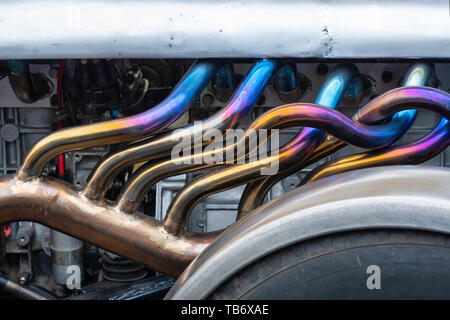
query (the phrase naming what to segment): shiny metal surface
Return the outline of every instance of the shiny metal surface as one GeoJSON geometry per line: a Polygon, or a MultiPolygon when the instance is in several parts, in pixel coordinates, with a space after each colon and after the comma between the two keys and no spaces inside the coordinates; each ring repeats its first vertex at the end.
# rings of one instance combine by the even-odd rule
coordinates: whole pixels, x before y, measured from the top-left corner
{"type": "MultiPolygon", "coordinates": [[[[263,127],[268,128],[294,126],[304,126],[320,128],[346,142],[364,148],[374,148],[388,145],[396,140],[396,128],[389,123],[372,126],[368,126],[354,121],[334,110],[318,105],[297,103],[283,106],[268,111],[254,121],[248,128],[258,128],[263,127]]],[[[203,198],[210,194],[229,189],[250,181],[254,181],[262,178],[260,169],[271,165],[275,161],[279,161],[280,169],[287,168],[294,161],[290,155],[295,150],[289,150],[280,154],[244,164],[220,168],[199,176],[179,192],[171,204],[164,221],[164,225],[167,229],[176,234],[183,230],[194,206],[203,198]]],[[[402,87],[388,92],[374,99],[361,110],[366,110],[363,116],[371,117],[378,120],[389,118],[399,111],[412,108],[426,109],[438,113],[443,116],[449,118],[450,114],[450,95],[440,90],[423,87],[402,87]],[[387,109],[392,113],[383,112],[383,108],[387,109]]]]}
{"type": "MultiPolygon", "coordinates": [[[[351,65],[339,65],[332,70],[323,84],[315,101],[316,104],[323,105],[335,109],[341,100],[347,88],[358,73],[357,68],[351,65]]],[[[282,148],[282,150],[295,150],[290,156],[298,160],[288,170],[293,171],[301,164],[303,159],[313,152],[319,146],[327,134],[321,130],[310,128],[304,128],[295,138],[282,148]]],[[[267,193],[274,184],[288,175],[281,173],[277,175],[268,176],[263,179],[258,180],[247,185],[242,195],[238,211],[238,218],[260,205],[263,201],[267,193]]]]}
{"type": "MultiPolygon", "coordinates": [[[[35,221],[169,274],[178,275],[220,232],[200,234],[186,232],[184,228],[194,205],[207,195],[261,179],[261,169],[276,161],[280,163],[281,173],[297,165],[299,154],[305,158],[322,140],[324,134],[317,129],[307,129],[281,149],[281,154],[242,165],[233,161],[220,168],[199,176],[178,193],[162,223],[135,211],[148,186],[164,177],[214,165],[193,161],[193,165],[184,166],[164,157],[138,170],[135,177],[145,176],[145,180],[131,179],[115,204],[100,200],[108,184],[107,180],[92,197],[54,179],[31,176],[24,171],[15,176],[10,176],[0,179],[0,223],[21,220],[35,221]]],[[[435,89],[420,87],[405,87],[392,90],[370,101],[354,119],[324,106],[307,103],[296,103],[282,106],[268,111],[249,125],[245,137],[250,137],[249,130],[310,126],[332,134],[348,143],[365,148],[379,148],[389,145],[400,137],[399,132],[409,125],[415,112],[406,110],[417,108],[428,110],[447,118],[450,114],[448,93],[435,89]],[[400,112],[408,116],[395,116],[400,112]]],[[[223,129],[229,126],[236,126],[248,113],[264,88],[276,66],[272,60],[265,60],[257,63],[230,103],[215,116],[204,121],[212,127],[223,129]]],[[[83,142],[93,140],[97,143],[115,143],[115,134],[127,136],[124,142],[136,141],[165,128],[165,121],[172,122],[166,108],[154,117],[151,124],[138,122],[136,128],[124,121],[124,132],[106,127],[98,132],[73,131],[79,136],[70,136],[74,144],[68,143],[69,147],[84,148],[83,142]],[[144,129],[146,125],[157,127],[151,134],[133,131],[144,129]]],[[[321,104],[336,105],[356,71],[339,66],[334,70],[339,70],[336,84],[332,81],[324,83],[328,90],[320,93],[318,99],[321,104]]],[[[447,123],[443,122],[420,146],[413,145],[407,147],[424,157],[431,155],[447,144],[447,123]],[[430,146],[436,147],[423,153],[430,146]]],[[[105,172],[113,173],[123,161],[136,161],[125,159],[131,155],[126,149],[105,172]]],[[[46,151],[40,154],[34,150],[35,161],[41,165],[45,165],[46,151]]],[[[58,250],[57,260],[72,259],[79,252],[69,255],[60,255],[58,250]]],[[[212,65],[219,65],[221,62],[197,62],[211,65],[210,73],[214,74],[212,65]]],[[[161,142],[167,133],[162,133],[159,148],[169,150],[161,142]]],[[[49,153],[56,155],[58,151],[49,144],[49,153]]],[[[66,142],[54,140],[57,149],[66,142]]],[[[141,145],[129,144],[123,147],[141,147],[148,141],[141,145]]],[[[141,149],[136,156],[141,157],[147,150],[141,149]]],[[[186,128],[181,130],[181,137],[189,133],[186,128]]],[[[204,157],[203,153],[188,158],[204,157]]],[[[173,102],[177,113],[177,102],[173,102]]],[[[402,155],[409,152],[405,149],[402,155]]]]}
{"type": "MultiPolygon", "coordinates": [[[[98,165],[92,174],[83,191],[84,195],[90,199],[97,200],[102,198],[113,175],[125,167],[138,162],[153,160],[169,154],[174,146],[180,141],[190,137],[195,138],[194,131],[194,123],[176,131],[167,133],[157,136],[149,141],[138,145],[129,147],[122,151],[111,155],[101,162],[98,165]]],[[[216,129],[224,132],[227,129],[235,128],[239,123],[246,119],[272,75],[277,65],[276,60],[262,60],[255,63],[230,100],[222,109],[212,116],[202,122],[202,129],[201,136],[209,130],[216,129]]],[[[146,187],[145,182],[140,180],[142,188],[146,187]]]]}
{"type": "MultiPolygon", "coordinates": [[[[219,153],[235,152],[235,146],[245,142],[247,136],[259,129],[286,128],[290,127],[307,126],[321,129],[348,143],[364,148],[376,148],[389,145],[401,136],[396,135],[398,125],[401,125],[401,121],[373,126],[361,124],[334,110],[320,105],[299,103],[285,105],[268,111],[259,117],[249,125],[241,139],[235,144],[224,147],[219,153]]],[[[260,169],[276,163],[282,171],[297,163],[300,155],[307,156],[314,148],[305,153],[299,152],[310,147],[311,140],[308,136],[311,132],[322,136],[322,132],[306,129],[305,134],[301,133],[291,142],[281,149],[280,153],[266,158],[244,164],[229,166],[205,174],[196,179],[179,193],[172,203],[165,219],[165,227],[175,233],[183,229],[187,219],[194,205],[201,199],[209,194],[235,187],[247,182],[264,178],[260,173],[260,169]]],[[[209,168],[220,164],[214,163],[204,163],[205,157],[218,151],[212,150],[194,154],[178,159],[168,159],[140,168],[131,181],[126,185],[118,199],[118,208],[126,212],[132,212],[137,209],[148,188],[159,180],[167,177],[200,169],[209,168]]],[[[379,113],[378,119],[386,119],[393,116],[397,112],[415,106],[420,102],[420,108],[430,110],[447,117],[449,113],[449,95],[442,91],[434,89],[421,87],[397,88],[373,100],[363,108],[369,117],[374,113],[379,113]],[[388,107],[390,113],[377,110],[388,107]],[[395,98],[395,103],[390,101],[395,98]]],[[[246,150],[246,155],[250,154],[253,150],[246,150]]]]}
{"type": "Polygon", "coordinates": [[[445,150],[448,146],[450,142],[450,125],[447,119],[443,119],[436,128],[424,137],[414,142],[403,145],[389,147],[378,150],[361,153],[340,158],[325,163],[319,166],[309,173],[301,182],[302,185],[308,183],[333,175],[345,172],[352,170],[385,165],[410,165],[422,163],[432,158],[445,150]]]}
{"type": "MultiPolygon", "coordinates": [[[[422,62],[418,62],[412,64],[408,69],[402,84],[404,86],[422,86],[426,85],[432,71],[432,66],[430,63],[422,62]]],[[[328,135],[326,139],[309,157],[305,162],[305,166],[315,162],[336,151],[344,147],[345,143],[329,135],[328,135]]],[[[417,115],[417,111],[413,109],[409,110],[406,110],[399,112],[393,116],[392,122],[392,126],[395,127],[395,134],[399,137],[403,135],[408,131],[417,115]]],[[[368,104],[363,108],[362,108],[360,113],[354,115],[351,119],[358,120],[362,120],[363,123],[372,124],[370,119],[364,118],[366,113],[366,108],[369,108],[370,104],[368,104]]]]}
{"type": "MultiPolygon", "coordinates": [[[[313,152],[305,162],[304,165],[307,166],[346,146],[344,142],[331,136],[327,136],[326,140],[313,152]]],[[[403,110],[393,117],[390,125],[395,129],[391,132],[396,135],[395,141],[402,136],[410,127],[415,117],[415,113],[412,108],[411,110],[403,110]]],[[[369,103],[351,118],[354,120],[369,124],[379,121],[380,114],[374,116],[374,108],[378,108],[373,103],[369,103]]],[[[419,63],[419,68],[423,68],[423,70],[417,73],[413,72],[408,72],[408,76],[412,76],[410,86],[417,85],[420,75],[425,76],[430,72],[426,70],[427,66],[425,63],[422,67],[419,63]]],[[[413,99],[414,93],[412,93],[411,98],[413,99]]],[[[388,99],[390,97],[382,95],[388,99]]],[[[406,87],[406,80],[404,84],[406,87]]]]}
{"type": "Polygon", "coordinates": [[[450,50],[450,25],[448,17],[449,4],[447,0],[426,1],[422,0],[335,1],[331,0],[317,1],[312,0],[300,1],[286,0],[274,2],[267,0],[233,1],[131,0],[125,1],[113,0],[103,1],[77,0],[20,0],[12,1],[2,0],[0,4],[0,59],[87,58],[135,58],[234,57],[308,57],[331,58],[384,58],[388,57],[403,58],[428,57],[447,58],[450,50]]]}
{"type": "MultiPolygon", "coordinates": [[[[385,61],[365,62],[355,60],[355,64],[366,79],[371,79],[373,86],[366,83],[362,92],[363,97],[355,97],[358,99],[348,99],[349,90],[337,109],[350,117],[374,97],[404,84],[406,76],[413,65],[417,65],[422,62],[401,62],[389,63],[385,61]],[[386,70],[392,73],[393,79],[389,82],[383,81],[383,75],[386,70]]],[[[186,229],[195,232],[212,231],[225,228],[235,222],[239,202],[244,186],[240,186],[232,189],[210,195],[199,202],[195,207],[188,221],[186,229]]],[[[366,151],[353,146],[346,147],[300,170],[276,184],[267,195],[265,201],[267,202],[295,188],[306,175],[317,166],[327,160],[331,160],[341,157],[366,151]]],[[[161,219],[164,217],[171,202],[182,187],[199,173],[193,172],[185,175],[163,179],[155,185],[157,205],[155,215],[161,219]]],[[[314,102],[324,81],[329,73],[338,63],[332,62],[323,64],[328,66],[328,74],[322,75],[317,72],[319,66],[324,66],[317,62],[306,63],[302,61],[296,63],[296,70],[311,81],[311,90],[306,91],[299,100],[303,102],[314,102]]],[[[418,140],[434,129],[441,118],[435,114],[420,110],[417,117],[412,126],[395,144],[403,144],[418,140]]],[[[436,79],[439,79],[438,88],[445,91],[450,80],[449,63],[432,63],[432,74],[429,81],[426,85],[432,87],[436,86],[436,79]]],[[[251,118],[259,116],[263,111],[283,104],[277,92],[269,85],[264,92],[264,103],[258,102],[253,111],[251,118]]],[[[427,162],[426,165],[442,166],[450,166],[450,147],[427,162]]],[[[298,129],[287,129],[280,131],[280,146],[286,144],[298,133],[298,129]]],[[[234,71],[244,77],[251,65],[250,63],[234,64],[234,71]]],[[[206,108],[220,108],[224,104],[217,100],[211,106],[201,105],[206,108]]],[[[202,92],[202,96],[215,93],[211,89],[207,89],[202,92]]]]}
{"type": "MultiPolygon", "coordinates": [[[[418,109],[426,109],[428,105],[440,105],[446,110],[450,110],[450,103],[449,94],[443,91],[437,89],[414,86],[409,86],[391,90],[378,97],[370,102],[356,114],[355,118],[362,123],[369,124],[376,123],[392,115],[394,109],[397,109],[399,103],[404,103],[404,110],[417,108],[418,109]],[[383,108],[379,108],[381,104],[383,104],[383,108]]],[[[395,122],[399,119],[394,116],[392,122],[395,122]]]]}
{"type": "MultiPolygon", "coordinates": [[[[279,181],[293,173],[298,171],[312,163],[319,160],[333,152],[334,152],[345,146],[343,142],[332,136],[328,135],[323,143],[308,155],[306,161],[299,161],[305,158],[299,155],[299,160],[290,167],[288,171],[276,176],[270,176],[250,184],[246,188],[243,193],[239,206],[238,218],[250,212],[262,204],[266,195],[273,186],[279,181]]],[[[417,62],[410,65],[403,81],[403,86],[423,86],[428,82],[433,67],[430,63],[422,62],[417,62]]],[[[417,110],[405,110],[395,114],[393,117],[394,121],[398,123],[399,130],[396,134],[401,137],[409,130],[417,115],[417,110]]],[[[430,150],[430,154],[437,154],[430,150]]],[[[394,164],[391,162],[384,165],[394,164]]],[[[324,104],[318,101],[317,104],[324,104]]],[[[318,100],[321,99],[319,95],[318,100]]],[[[438,149],[442,151],[443,148],[438,149]]]]}
{"type": "Polygon", "coordinates": [[[260,207],[236,223],[225,231],[193,261],[180,277],[165,299],[205,299],[218,286],[224,281],[246,266],[269,253],[301,241],[330,234],[353,230],[394,228],[432,231],[450,234],[450,190],[447,185],[450,178],[450,170],[445,168],[426,167],[396,166],[358,170],[330,177],[293,190],[278,198],[260,207]]]}
{"type": "Polygon", "coordinates": [[[197,234],[185,233],[175,236],[167,232],[159,222],[150,217],[137,212],[133,214],[126,214],[105,204],[97,204],[88,200],[66,183],[50,178],[34,178],[27,181],[23,181],[13,176],[1,176],[0,181],[0,224],[16,221],[34,221],[122,256],[147,265],[155,269],[171,275],[178,275],[215,237],[218,233],[197,234]]]}
{"type": "Polygon", "coordinates": [[[70,151],[102,145],[131,141],[149,136],[167,127],[185,112],[215,74],[222,62],[206,61],[197,61],[186,73],[168,97],[157,106],[143,113],[125,118],[60,130],[42,139],[31,149],[17,173],[22,179],[39,175],[50,160],[59,154],[70,151]]]}
{"type": "Polygon", "coordinates": [[[49,293],[47,297],[40,292],[36,292],[35,290],[31,289],[9,280],[6,278],[0,275],[0,288],[7,292],[8,292],[14,295],[18,298],[25,300],[49,300],[54,299],[49,293]]]}

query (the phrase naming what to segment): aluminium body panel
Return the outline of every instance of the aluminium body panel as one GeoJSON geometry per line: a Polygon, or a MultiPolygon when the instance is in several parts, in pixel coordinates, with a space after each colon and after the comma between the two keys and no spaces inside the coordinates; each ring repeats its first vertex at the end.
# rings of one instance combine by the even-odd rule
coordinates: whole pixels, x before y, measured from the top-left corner
{"type": "Polygon", "coordinates": [[[447,58],[450,50],[450,33],[449,2],[445,0],[366,0],[362,1],[346,0],[305,0],[301,1],[289,0],[276,1],[266,0],[249,0],[245,1],[227,0],[196,0],[192,1],[174,0],[106,0],[102,1],[80,0],[0,0],[0,59],[106,58],[167,58],[270,57],[333,58],[447,58]]]}

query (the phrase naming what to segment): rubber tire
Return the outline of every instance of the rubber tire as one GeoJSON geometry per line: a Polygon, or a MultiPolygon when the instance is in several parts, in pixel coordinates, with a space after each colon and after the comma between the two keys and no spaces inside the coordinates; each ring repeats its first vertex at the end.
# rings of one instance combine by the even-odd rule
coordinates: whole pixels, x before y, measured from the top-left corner
{"type": "Polygon", "coordinates": [[[406,230],[362,230],[326,236],[295,244],[272,253],[248,266],[227,280],[210,295],[208,299],[321,299],[450,299],[450,236],[436,233],[406,230]],[[373,271],[366,269],[372,265],[380,266],[380,282],[376,282],[373,271]],[[373,288],[374,284],[380,284],[380,289],[373,288]]]}

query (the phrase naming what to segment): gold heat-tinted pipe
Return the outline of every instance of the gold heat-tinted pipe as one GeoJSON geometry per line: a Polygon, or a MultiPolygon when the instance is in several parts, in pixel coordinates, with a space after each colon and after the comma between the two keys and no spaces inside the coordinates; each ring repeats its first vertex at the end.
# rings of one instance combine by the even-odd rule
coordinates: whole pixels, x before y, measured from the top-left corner
{"type": "MultiPolygon", "coordinates": [[[[242,195],[239,205],[237,218],[239,219],[247,214],[262,204],[266,195],[276,183],[292,174],[301,170],[335,152],[346,146],[346,143],[328,134],[324,142],[311,153],[305,161],[299,161],[292,166],[287,171],[275,176],[270,176],[247,185],[242,195]]],[[[432,64],[425,62],[417,62],[410,65],[403,81],[403,86],[421,86],[426,84],[429,80],[433,68],[432,64]]],[[[401,136],[408,130],[416,116],[416,112],[412,110],[403,111],[396,115],[396,121],[400,121],[404,124],[400,128],[398,135],[401,136]]],[[[357,114],[352,118],[357,121],[357,114]]]]}
{"type": "Polygon", "coordinates": [[[175,236],[164,229],[161,223],[150,217],[140,213],[126,214],[105,204],[95,203],[85,198],[70,185],[52,178],[38,177],[23,181],[13,176],[1,176],[0,181],[0,224],[16,221],[33,221],[47,226],[125,257],[146,265],[154,269],[177,277],[195,257],[216,237],[218,233],[196,234],[187,232],[175,236]]]}
{"type": "MultiPolygon", "coordinates": [[[[193,137],[195,127],[192,123],[191,125],[178,129],[173,132],[164,133],[153,138],[149,141],[127,147],[122,151],[109,155],[97,165],[87,182],[83,192],[86,197],[93,200],[98,200],[103,198],[107,190],[109,183],[115,174],[126,167],[139,162],[149,161],[169,155],[172,149],[180,140],[193,137]]],[[[201,138],[203,133],[213,129],[223,131],[227,129],[234,128],[246,118],[250,112],[268,83],[277,65],[276,60],[258,60],[251,68],[245,78],[236,90],[228,103],[218,112],[202,122],[202,132],[199,133],[201,138]]],[[[201,141],[200,144],[206,144],[206,142],[201,141]]]]}
{"type": "MultiPolygon", "coordinates": [[[[334,110],[325,107],[309,104],[290,104],[273,109],[265,113],[252,123],[254,126],[264,122],[267,127],[273,127],[276,122],[278,126],[286,126],[290,124],[294,126],[304,126],[317,128],[325,131],[348,143],[368,149],[382,147],[389,145],[398,138],[395,133],[398,132],[398,122],[391,122],[374,126],[367,126],[354,121],[334,110]]],[[[279,156],[273,156],[246,164],[225,167],[197,177],[191,183],[180,190],[168,209],[164,222],[165,228],[176,234],[183,231],[188,218],[194,207],[199,201],[210,194],[236,187],[244,183],[263,178],[259,170],[278,161],[282,170],[299,159],[292,158],[291,153],[298,153],[291,149],[281,152],[279,156]]],[[[440,114],[448,119],[450,115],[450,94],[436,89],[422,87],[405,87],[392,90],[374,99],[358,113],[374,122],[390,117],[399,111],[418,108],[432,111],[440,114]]]]}
{"type": "Polygon", "coordinates": [[[69,151],[78,150],[91,147],[132,141],[147,137],[167,127],[183,114],[190,106],[195,99],[209,82],[222,62],[214,61],[197,61],[187,72],[165,100],[155,107],[135,116],[60,130],[45,137],[35,144],[26,157],[22,165],[17,172],[17,176],[22,179],[38,176],[50,160],[59,154],[69,151]]]}

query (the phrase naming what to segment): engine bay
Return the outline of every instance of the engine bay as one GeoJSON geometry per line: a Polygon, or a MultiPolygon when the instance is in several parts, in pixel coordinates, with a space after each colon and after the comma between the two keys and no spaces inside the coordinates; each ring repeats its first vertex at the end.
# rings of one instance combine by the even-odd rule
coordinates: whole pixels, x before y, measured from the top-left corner
{"type": "MultiPolygon", "coordinates": [[[[246,128],[265,113],[282,105],[324,103],[321,86],[340,86],[326,82],[341,78],[348,82],[341,89],[341,96],[331,102],[341,114],[350,117],[379,96],[406,85],[426,86],[450,92],[450,63],[435,61],[332,61],[289,59],[219,59],[206,62],[184,59],[67,59],[61,60],[8,60],[1,63],[0,98],[0,173],[6,177],[18,171],[29,153],[46,136],[72,128],[124,119],[131,119],[163,104],[195,72],[202,72],[204,87],[198,86],[190,99],[191,106],[188,110],[174,111],[173,117],[156,135],[142,136],[141,141],[164,141],[164,134],[200,121],[213,118],[223,110],[243,99],[242,93],[253,88],[253,95],[247,98],[245,114],[235,116],[234,128],[246,128]]],[[[114,252],[96,243],[105,243],[114,248],[116,242],[108,240],[96,240],[97,235],[80,240],[57,230],[36,221],[9,222],[2,225],[0,260],[2,274],[41,298],[98,299],[161,298],[173,284],[180,267],[174,267],[166,274],[160,264],[150,267],[144,263],[114,252]]],[[[80,200],[70,200],[79,192],[96,203],[97,208],[89,208],[88,202],[81,204],[89,213],[119,201],[124,211],[137,211],[157,221],[165,221],[166,213],[175,210],[177,204],[185,201],[179,194],[207,176],[208,166],[187,167],[183,170],[166,171],[147,180],[134,179],[156,164],[155,159],[140,155],[131,163],[114,167],[114,175],[102,180],[106,172],[93,173],[102,168],[102,162],[139,144],[105,138],[105,140],[58,154],[48,156],[49,161],[40,165],[43,179],[57,179],[73,186],[73,191],[65,191],[67,214],[73,214],[73,222],[85,218],[70,207],[80,200]],[[95,178],[102,187],[95,189],[92,182],[95,178]],[[123,194],[126,188],[132,189],[135,184],[140,188],[123,194]],[[126,196],[136,196],[132,206],[130,200],[126,196]]],[[[241,215],[244,196],[251,197],[243,182],[222,184],[215,190],[200,197],[192,195],[195,202],[183,229],[196,234],[213,234],[233,224],[241,215]]],[[[270,201],[311,180],[323,178],[314,176],[319,167],[366,150],[357,146],[348,146],[333,153],[326,154],[300,168],[294,165],[266,187],[259,204],[270,201]]],[[[418,141],[441,125],[442,114],[421,110],[408,130],[392,142],[393,148],[418,141]]],[[[440,167],[450,167],[450,152],[441,144],[444,151],[429,152],[417,162],[440,167]]],[[[33,183],[45,193],[51,194],[60,187],[50,181],[36,182],[26,179],[20,183],[16,182],[16,188],[33,189],[33,183]]],[[[301,125],[295,123],[279,132],[279,146],[292,143],[301,130],[301,125]]],[[[77,234],[91,232],[74,225],[77,234]]],[[[53,204],[56,211],[61,210],[60,204],[53,204]]],[[[199,239],[197,243],[208,243],[207,239],[199,239]]],[[[48,209],[49,204],[42,204],[44,211],[48,209]]],[[[26,175],[33,176],[31,169],[26,175]]]]}

